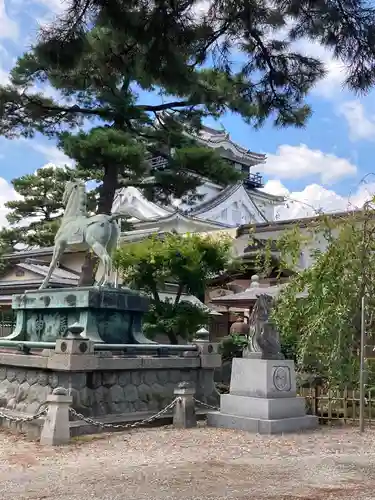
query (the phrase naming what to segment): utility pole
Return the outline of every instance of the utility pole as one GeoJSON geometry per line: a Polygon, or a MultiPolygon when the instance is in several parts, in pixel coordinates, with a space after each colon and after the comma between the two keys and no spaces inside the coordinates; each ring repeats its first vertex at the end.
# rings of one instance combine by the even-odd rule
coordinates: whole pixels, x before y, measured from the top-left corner
{"type": "Polygon", "coordinates": [[[366,342],[365,319],[365,296],[362,296],[361,303],[361,329],[360,352],[360,381],[359,379],[360,387],[360,407],[359,424],[360,432],[363,433],[365,425],[364,419],[365,399],[365,346],[366,342]]]}

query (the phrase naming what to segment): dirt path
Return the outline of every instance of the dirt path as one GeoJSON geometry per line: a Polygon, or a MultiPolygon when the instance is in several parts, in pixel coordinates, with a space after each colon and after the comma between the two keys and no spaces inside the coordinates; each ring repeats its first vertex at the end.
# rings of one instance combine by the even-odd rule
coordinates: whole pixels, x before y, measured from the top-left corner
{"type": "Polygon", "coordinates": [[[137,500],[199,500],[243,499],[262,500],[373,500],[375,496],[375,432],[369,431],[363,435],[352,429],[321,429],[314,433],[276,437],[263,437],[235,431],[204,428],[180,431],[170,428],[157,428],[86,439],[61,448],[42,448],[37,444],[21,440],[7,434],[0,434],[0,500],[84,500],[89,499],[112,500],[128,499],[137,500]]]}

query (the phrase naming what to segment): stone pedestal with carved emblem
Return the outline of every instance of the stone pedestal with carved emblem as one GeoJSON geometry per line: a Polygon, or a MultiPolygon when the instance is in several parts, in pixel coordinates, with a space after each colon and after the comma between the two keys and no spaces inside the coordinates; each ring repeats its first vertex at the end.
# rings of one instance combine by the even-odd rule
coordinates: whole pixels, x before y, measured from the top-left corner
{"type": "Polygon", "coordinates": [[[265,359],[233,358],[230,393],[221,395],[220,411],[208,413],[208,425],[219,427],[245,430],[262,434],[276,434],[286,432],[294,432],[306,429],[312,429],[318,427],[318,417],[310,415],[306,415],[304,398],[296,396],[296,380],[294,362],[290,360],[277,359],[273,360],[265,359]]]}
{"type": "Polygon", "coordinates": [[[69,326],[76,323],[83,327],[82,337],[95,342],[103,342],[117,344],[138,344],[151,342],[142,334],[142,317],[148,309],[149,299],[131,290],[93,286],[70,288],[47,289],[28,291],[21,295],[14,295],[12,299],[12,307],[16,315],[16,324],[11,335],[4,339],[9,340],[36,341],[52,342],[64,336],[69,326]]]}

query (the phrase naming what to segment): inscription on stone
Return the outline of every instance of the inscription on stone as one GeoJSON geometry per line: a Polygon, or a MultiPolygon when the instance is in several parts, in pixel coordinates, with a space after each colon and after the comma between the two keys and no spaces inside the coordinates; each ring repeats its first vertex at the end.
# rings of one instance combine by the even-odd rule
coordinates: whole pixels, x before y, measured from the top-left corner
{"type": "Polygon", "coordinates": [[[273,383],[275,388],[279,391],[287,392],[291,390],[291,376],[289,367],[285,366],[276,366],[273,370],[273,383]]]}

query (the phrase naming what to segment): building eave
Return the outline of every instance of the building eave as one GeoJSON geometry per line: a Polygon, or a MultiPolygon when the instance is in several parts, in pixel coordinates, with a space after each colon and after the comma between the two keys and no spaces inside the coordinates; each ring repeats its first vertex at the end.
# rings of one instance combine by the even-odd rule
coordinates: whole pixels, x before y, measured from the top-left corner
{"type": "Polygon", "coordinates": [[[336,213],[318,215],[310,217],[290,219],[284,220],[273,221],[268,223],[261,223],[247,224],[239,226],[237,230],[237,238],[244,234],[248,234],[250,229],[254,232],[259,233],[273,231],[283,231],[291,226],[296,225],[301,228],[308,227],[311,223],[319,220],[319,218],[328,217],[332,219],[336,219],[345,218],[355,213],[361,214],[363,210],[352,210],[354,211],[334,212],[336,213]]]}
{"type": "Polygon", "coordinates": [[[147,229],[149,225],[152,227],[157,225],[158,229],[162,231],[162,226],[168,223],[176,221],[177,222],[182,221],[195,226],[204,227],[209,227],[213,229],[221,229],[225,228],[227,229],[232,228],[230,225],[215,221],[211,221],[203,220],[194,216],[179,211],[175,211],[174,213],[165,217],[156,219],[152,219],[134,224],[135,229],[141,230],[142,229],[147,229]]]}
{"type": "MultiPolygon", "coordinates": [[[[41,279],[17,280],[1,281],[0,283],[1,289],[19,289],[23,291],[28,289],[28,287],[39,287],[43,280],[42,276],[41,279]]],[[[69,280],[60,280],[51,278],[50,285],[54,285],[57,287],[69,287],[77,285],[77,281],[69,280]]]]}
{"type": "Polygon", "coordinates": [[[229,186],[223,190],[215,196],[209,200],[200,204],[199,206],[193,208],[186,211],[185,212],[189,217],[193,217],[209,211],[218,206],[231,196],[242,187],[242,183],[240,182],[230,186],[229,186]]]}
{"type": "MultiPolygon", "coordinates": [[[[35,248],[24,250],[16,251],[8,254],[4,254],[3,258],[7,260],[12,260],[12,261],[20,259],[22,260],[28,257],[40,257],[49,256],[53,254],[54,247],[49,247],[39,248],[35,248]]],[[[81,250],[73,249],[66,249],[64,253],[79,253],[81,250]]]]}
{"type": "Polygon", "coordinates": [[[262,198],[268,201],[272,201],[276,204],[281,204],[285,202],[286,198],[282,196],[276,195],[271,194],[257,188],[255,188],[249,192],[254,193],[259,197],[262,198]]]}
{"type": "Polygon", "coordinates": [[[228,133],[224,131],[219,131],[206,126],[203,126],[201,130],[207,133],[209,137],[204,137],[198,133],[187,133],[187,135],[191,137],[199,143],[214,148],[221,148],[224,150],[230,150],[233,154],[238,156],[241,160],[250,166],[263,163],[266,161],[266,155],[253,152],[237,144],[231,140],[228,133]]]}

